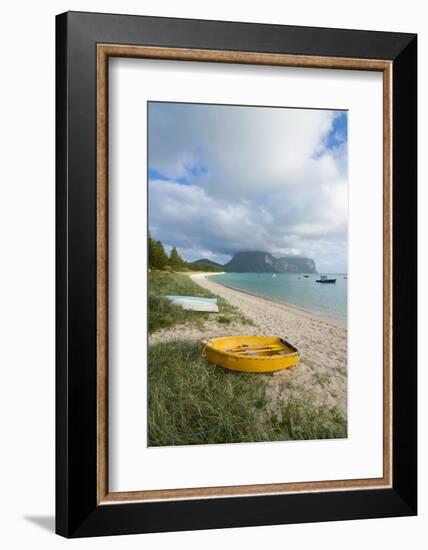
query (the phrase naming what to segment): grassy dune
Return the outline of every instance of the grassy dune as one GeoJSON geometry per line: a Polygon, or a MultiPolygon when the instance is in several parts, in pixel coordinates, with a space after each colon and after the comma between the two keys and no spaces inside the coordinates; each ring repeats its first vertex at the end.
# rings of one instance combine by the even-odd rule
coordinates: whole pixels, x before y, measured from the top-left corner
{"type": "MultiPolygon", "coordinates": [[[[150,446],[205,444],[289,440],[304,440],[346,437],[346,420],[336,407],[316,406],[306,391],[291,391],[279,398],[269,398],[267,390],[271,375],[232,372],[210,364],[205,360],[200,342],[192,340],[176,340],[163,343],[153,343],[149,346],[148,391],[149,412],[148,429],[150,446]]],[[[216,314],[183,310],[166,299],[164,295],[191,295],[212,297],[216,296],[195,283],[185,274],[152,271],[149,275],[149,329],[151,333],[183,324],[190,324],[202,329],[206,321],[227,325],[233,322],[252,324],[238,309],[218,296],[218,302],[220,313],[216,314]]],[[[316,384],[322,386],[328,382],[324,379],[316,380],[316,384]]]]}
{"type": "Polygon", "coordinates": [[[232,372],[209,364],[204,358],[200,344],[190,341],[178,341],[150,346],[148,379],[149,393],[149,446],[205,444],[287,440],[302,440],[346,437],[346,421],[336,408],[314,407],[308,399],[294,397],[268,404],[266,394],[268,375],[258,375],[232,372]]]}
{"type": "Polygon", "coordinates": [[[178,324],[190,323],[202,328],[204,322],[210,319],[222,324],[228,325],[235,321],[245,324],[252,324],[250,320],[245,318],[238,309],[219,297],[217,301],[219,308],[219,314],[183,310],[180,306],[175,305],[165,298],[166,295],[189,295],[209,297],[217,297],[195,283],[186,275],[179,273],[172,273],[157,271],[153,271],[149,273],[148,287],[149,293],[149,334],[164,328],[171,327],[178,324]]]}

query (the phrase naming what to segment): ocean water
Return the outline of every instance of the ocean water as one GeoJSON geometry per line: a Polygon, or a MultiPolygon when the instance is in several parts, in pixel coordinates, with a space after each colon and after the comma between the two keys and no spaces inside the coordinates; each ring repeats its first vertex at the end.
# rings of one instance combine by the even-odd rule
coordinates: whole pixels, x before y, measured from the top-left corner
{"type": "Polygon", "coordinates": [[[336,278],[336,284],[321,284],[315,282],[321,275],[311,274],[306,278],[301,274],[275,274],[274,278],[271,273],[228,273],[212,276],[213,280],[230,287],[273,300],[295,306],[314,314],[337,322],[342,325],[347,325],[347,283],[346,274],[328,274],[328,278],[336,278]]]}

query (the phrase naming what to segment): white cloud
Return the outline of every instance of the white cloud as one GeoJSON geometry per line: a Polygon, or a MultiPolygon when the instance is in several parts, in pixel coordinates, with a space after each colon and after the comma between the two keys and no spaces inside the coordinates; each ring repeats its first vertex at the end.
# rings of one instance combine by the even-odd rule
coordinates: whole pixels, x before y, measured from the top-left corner
{"type": "Polygon", "coordinates": [[[167,244],[175,244],[189,260],[202,256],[224,260],[238,250],[266,250],[271,252],[302,254],[314,257],[322,271],[324,263],[342,270],[346,267],[347,202],[347,151],[345,142],[331,149],[326,146],[326,140],[333,128],[335,113],[331,111],[263,108],[249,108],[168,104],[150,104],[149,167],[163,177],[151,179],[149,190],[149,224],[154,236],[167,244]]]}

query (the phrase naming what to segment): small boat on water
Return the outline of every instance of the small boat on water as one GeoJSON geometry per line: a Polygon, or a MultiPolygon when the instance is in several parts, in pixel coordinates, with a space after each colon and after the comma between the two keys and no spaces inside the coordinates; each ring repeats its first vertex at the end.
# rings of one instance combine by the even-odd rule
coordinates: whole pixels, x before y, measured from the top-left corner
{"type": "Polygon", "coordinates": [[[336,283],[336,279],[332,279],[327,277],[328,276],[323,275],[319,277],[321,278],[315,281],[318,283],[321,283],[332,284],[336,283]]]}
{"type": "Polygon", "coordinates": [[[304,278],[309,278],[309,275],[306,274],[305,276],[304,274],[304,278]]]}
{"type": "Polygon", "coordinates": [[[214,364],[234,371],[253,372],[259,372],[264,373],[277,371],[294,366],[298,362],[300,355],[299,351],[291,344],[284,339],[276,336],[267,337],[257,336],[234,336],[230,337],[216,338],[203,341],[205,356],[208,361],[214,364]]]}

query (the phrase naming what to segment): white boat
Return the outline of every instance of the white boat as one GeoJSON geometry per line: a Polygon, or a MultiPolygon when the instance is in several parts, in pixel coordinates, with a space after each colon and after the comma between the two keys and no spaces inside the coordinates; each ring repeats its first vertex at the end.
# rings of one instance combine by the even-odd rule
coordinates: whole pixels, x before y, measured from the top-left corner
{"type": "Polygon", "coordinates": [[[209,298],[194,296],[166,296],[173,304],[178,306],[183,309],[188,310],[204,312],[214,312],[218,313],[219,311],[217,303],[217,298],[209,298]]]}

